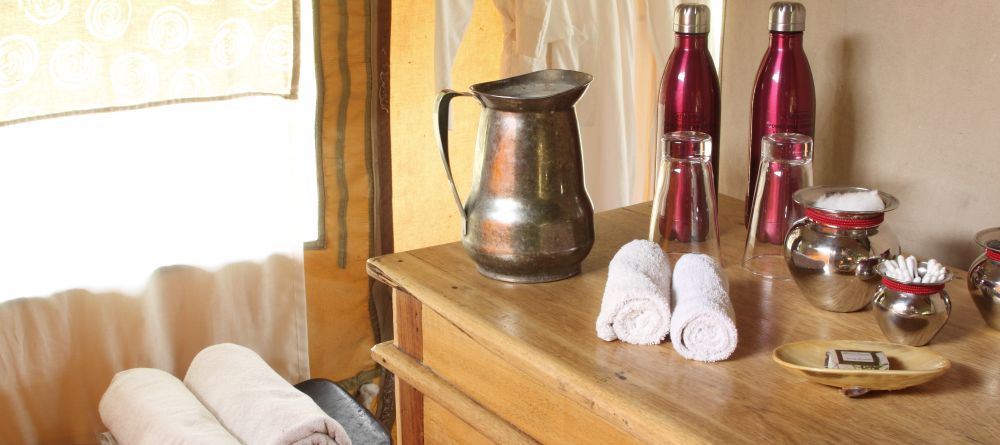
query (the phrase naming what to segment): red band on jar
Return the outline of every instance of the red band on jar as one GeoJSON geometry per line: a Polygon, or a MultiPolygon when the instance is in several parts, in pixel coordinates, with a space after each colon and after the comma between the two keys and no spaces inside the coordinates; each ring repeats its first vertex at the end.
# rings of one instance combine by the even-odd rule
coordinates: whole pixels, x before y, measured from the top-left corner
{"type": "Polygon", "coordinates": [[[985,254],[988,259],[995,261],[1000,261],[1000,251],[993,250],[989,249],[986,249],[985,254]]]}
{"type": "Polygon", "coordinates": [[[888,288],[896,291],[920,295],[925,295],[937,293],[943,290],[945,286],[945,283],[927,284],[903,283],[891,279],[887,277],[882,277],[882,284],[888,288]]]}
{"type": "Polygon", "coordinates": [[[880,213],[864,218],[845,218],[836,216],[828,212],[812,208],[806,208],[806,216],[810,219],[820,224],[831,226],[836,228],[851,229],[866,229],[878,227],[884,221],[884,214],[880,213]]]}

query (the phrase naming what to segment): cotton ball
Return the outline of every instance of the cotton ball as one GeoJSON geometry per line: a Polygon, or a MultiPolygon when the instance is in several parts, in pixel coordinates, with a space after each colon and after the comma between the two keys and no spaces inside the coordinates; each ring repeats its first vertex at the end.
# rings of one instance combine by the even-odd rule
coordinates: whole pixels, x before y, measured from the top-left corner
{"type": "Polygon", "coordinates": [[[876,189],[871,191],[826,194],[815,202],[814,207],[827,210],[865,212],[885,210],[884,204],[876,189]]]}

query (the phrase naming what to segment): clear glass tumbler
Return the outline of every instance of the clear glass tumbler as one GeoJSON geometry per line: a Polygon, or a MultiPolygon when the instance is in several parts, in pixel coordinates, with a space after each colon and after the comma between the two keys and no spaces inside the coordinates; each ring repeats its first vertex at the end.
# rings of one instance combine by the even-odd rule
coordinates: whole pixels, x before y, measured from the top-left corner
{"type": "Polygon", "coordinates": [[[657,173],[648,239],[659,244],[671,260],[675,261],[685,253],[701,253],[709,255],[721,262],[721,253],[717,220],[717,207],[713,168],[711,163],[712,145],[711,137],[706,133],[689,131],[667,133],[662,139],[661,148],[662,155],[657,173]]]}
{"type": "Polygon", "coordinates": [[[813,186],[812,158],[813,154],[813,140],[810,136],[794,133],[776,133],[761,138],[762,157],[758,172],[750,223],[742,263],[745,269],[755,274],[766,278],[786,280],[792,278],[784,261],[782,245],[789,227],[804,216],[804,209],[793,200],[792,196],[798,189],[813,186]]]}

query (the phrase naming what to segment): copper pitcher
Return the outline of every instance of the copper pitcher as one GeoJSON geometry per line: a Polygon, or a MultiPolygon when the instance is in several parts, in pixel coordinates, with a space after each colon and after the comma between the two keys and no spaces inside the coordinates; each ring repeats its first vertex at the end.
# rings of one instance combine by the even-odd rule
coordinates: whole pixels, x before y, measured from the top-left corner
{"type": "Polygon", "coordinates": [[[574,105],[584,93],[592,79],[590,74],[565,70],[543,70],[515,77],[472,85],[468,94],[445,89],[439,94],[435,110],[441,154],[446,174],[462,217],[462,244],[482,275],[498,280],[521,283],[549,282],[570,277],[580,272],[580,264],[590,251],[594,241],[593,208],[584,185],[583,166],[579,131],[574,105]],[[456,96],[472,96],[485,108],[481,114],[475,150],[471,192],[464,205],[460,199],[450,168],[448,142],[449,103],[456,96]]]}

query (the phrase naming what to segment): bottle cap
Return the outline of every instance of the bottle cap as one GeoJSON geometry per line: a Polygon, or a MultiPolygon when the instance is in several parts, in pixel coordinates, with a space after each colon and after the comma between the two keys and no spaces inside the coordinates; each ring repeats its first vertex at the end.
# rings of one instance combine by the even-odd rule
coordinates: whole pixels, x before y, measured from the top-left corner
{"type": "Polygon", "coordinates": [[[705,34],[709,32],[710,26],[710,11],[708,7],[700,4],[682,3],[675,8],[674,15],[674,32],[690,34],[705,34]]]}
{"type": "Polygon", "coordinates": [[[770,31],[787,32],[800,32],[804,30],[806,14],[805,8],[802,4],[793,2],[774,2],[770,8],[769,27],[770,31]]]}

